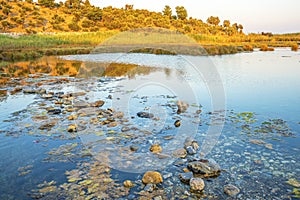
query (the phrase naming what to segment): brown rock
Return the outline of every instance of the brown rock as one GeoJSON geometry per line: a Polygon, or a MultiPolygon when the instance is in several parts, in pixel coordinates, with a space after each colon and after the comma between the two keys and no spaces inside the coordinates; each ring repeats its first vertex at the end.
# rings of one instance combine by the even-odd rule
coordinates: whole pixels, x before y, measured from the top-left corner
{"type": "Polygon", "coordinates": [[[157,153],[161,153],[162,151],[162,147],[158,144],[154,144],[150,147],[150,151],[155,154],[157,153]]]}
{"type": "Polygon", "coordinates": [[[155,184],[162,183],[163,181],[163,179],[160,173],[155,171],[147,171],[144,175],[142,179],[142,181],[144,184],[148,184],[150,183],[155,184]]]}
{"type": "Polygon", "coordinates": [[[79,117],[76,115],[71,115],[67,117],[69,118],[67,119],[71,120],[75,120],[79,117]]]}
{"type": "Polygon", "coordinates": [[[176,120],[174,123],[174,124],[175,127],[179,127],[181,125],[181,121],[180,120],[176,120]]]}
{"type": "Polygon", "coordinates": [[[103,106],[105,102],[101,100],[99,100],[95,102],[90,105],[94,107],[99,107],[103,106]]]}
{"type": "Polygon", "coordinates": [[[191,192],[192,191],[202,191],[204,189],[205,185],[204,181],[202,180],[204,179],[198,178],[191,178],[189,183],[190,185],[191,192]]]}
{"type": "Polygon", "coordinates": [[[76,132],[77,130],[77,125],[73,124],[71,126],[70,124],[67,130],[69,132],[76,132]]]}
{"type": "Polygon", "coordinates": [[[133,181],[127,180],[126,179],[123,183],[124,186],[130,188],[134,186],[135,185],[131,182],[133,181]]]}

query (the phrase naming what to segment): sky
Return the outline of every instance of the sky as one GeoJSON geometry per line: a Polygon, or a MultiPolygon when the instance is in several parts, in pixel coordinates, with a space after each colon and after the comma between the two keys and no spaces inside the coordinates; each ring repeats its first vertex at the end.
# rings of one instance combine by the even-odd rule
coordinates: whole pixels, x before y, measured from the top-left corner
{"type": "Polygon", "coordinates": [[[161,12],[166,4],[172,8],[174,15],[176,6],[184,6],[188,12],[188,17],[198,18],[204,21],[210,16],[218,16],[222,23],[226,18],[232,23],[243,24],[245,33],[255,33],[266,32],[279,33],[300,32],[300,0],[223,0],[187,0],[183,1],[177,0],[154,0],[150,1],[136,0],[90,0],[90,3],[101,8],[111,6],[119,8],[124,7],[125,4],[133,4],[135,9],[144,9],[161,12]]]}

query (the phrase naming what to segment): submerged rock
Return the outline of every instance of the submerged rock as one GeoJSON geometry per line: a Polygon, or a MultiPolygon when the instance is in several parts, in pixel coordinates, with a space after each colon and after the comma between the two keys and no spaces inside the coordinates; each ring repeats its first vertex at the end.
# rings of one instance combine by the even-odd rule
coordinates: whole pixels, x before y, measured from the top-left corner
{"type": "Polygon", "coordinates": [[[174,123],[174,124],[175,127],[179,127],[181,125],[181,121],[180,120],[176,120],[174,123]]]}
{"type": "Polygon", "coordinates": [[[57,121],[50,121],[52,122],[48,122],[44,124],[43,124],[38,128],[41,130],[45,130],[50,131],[52,128],[53,127],[56,125],[57,121]]]}
{"type": "Polygon", "coordinates": [[[60,109],[49,109],[48,112],[48,114],[52,115],[59,114],[62,112],[60,109]]]}
{"type": "Polygon", "coordinates": [[[228,184],[224,186],[224,191],[227,195],[232,196],[236,196],[240,191],[240,189],[235,186],[231,184],[228,184]]]}
{"type": "Polygon", "coordinates": [[[113,118],[119,118],[120,119],[124,117],[124,113],[122,112],[116,112],[115,114],[114,112],[113,118]]]}
{"type": "Polygon", "coordinates": [[[162,183],[163,181],[163,179],[160,173],[155,171],[147,171],[144,175],[142,179],[142,181],[144,184],[148,184],[150,183],[155,184],[162,183]]]}
{"type": "Polygon", "coordinates": [[[131,145],[130,148],[131,151],[136,152],[139,148],[139,146],[135,145],[131,145]]]}
{"type": "Polygon", "coordinates": [[[192,171],[197,174],[200,174],[204,176],[205,177],[210,177],[219,176],[221,171],[220,167],[214,160],[210,159],[209,160],[205,160],[195,161],[188,163],[188,168],[192,171]]]}
{"type": "Polygon", "coordinates": [[[203,190],[205,186],[205,184],[203,180],[204,179],[198,178],[191,178],[189,183],[190,185],[190,187],[191,191],[195,192],[199,192],[203,190]]]}
{"type": "Polygon", "coordinates": [[[53,95],[49,93],[47,94],[43,94],[42,93],[41,98],[45,99],[49,99],[53,97],[53,95]]]}
{"type": "Polygon", "coordinates": [[[177,114],[180,114],[186,112],[186,111],[189,106],[190,105],[182,101],[177,101],[177,106],[178,110],[177,108],[177,114]]]}
{"type": "Polygon", "coordinates": [[[193,173],[191,172],[187,172],[185,173],[181,173],[179,174],[179,178],[182,182],[187,184],[188,183],[189,183],[191,178],[193,178],[193,173]]]}
{"type": "Polygon", "coordinates": [[[86,102],[77,102],[73,104],[74,107],[79,108],[85,108],[91,106],[86,102]]]}
{"type": "Polygon", "coordinates": [[[150,184],[152,183],[148,184],[144,187],[144,191],[151,193],[153,192],[156,186],[154,185],[156,184],[150,184]]]}
{"type": "Polygon", "coordinates": [[[178,149],[173,152],[173,157],[180,158],[185,158],[187,155],[187,151],[183,148],[179,149],[178,149]]]}
{"type": "Polygon", "coordinates": [[[69,132],[76,132],[77,130],[77,126],[74,124],[71,125],[70,124],[67,130],[69,132]]]}
{"type": "Polygon", "coordinates": [[[188,146],[186,149],[186,150],[189,155],[193,155],[197,153],[195,149],[191,146],[188,146]]]}
{"type": "Polygon", "coordinates": [[[91,104],[92,107],[99,107],[103,106],[105,102],[103,100],[99,100],[91,104]]]}
{"type": "Polygon", "coordinates": [[[152,118],[155,116],[151,113],[145,112],[138,112],[137,115],[138,117],[143,118],[152,118]]]}
{"type": "Polygon", "coordinates": [[[124,132],[126,132],[130,130],[131,129],[127,126],[123,126],[125,127],[122,127],[121,131],[124,132]]]}
{"type": "Polygon", "coordinates": [[[153,144],[150,148],[150,150],[151,152],[156,154],[157,153],[161,153],[162,151],[162,147],[158,144],[153,144]]]}
{"type": "Polygon", "coordinates": [[[184,143],[184,148],[186,148],[190,146],[196,151],[200,148],[199,147],[198,142],[193,139],[194,138],[188,137],[187,137],[184,143]]]}

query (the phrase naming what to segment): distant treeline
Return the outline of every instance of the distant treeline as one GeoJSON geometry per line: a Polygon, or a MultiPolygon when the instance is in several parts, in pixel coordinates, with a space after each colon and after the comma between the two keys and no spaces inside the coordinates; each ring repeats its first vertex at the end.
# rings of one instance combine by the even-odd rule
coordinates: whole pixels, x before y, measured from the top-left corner
{"type": "Polygon", "coordinates": [[[117,30],[124,31],[137,28],[150,27],[157,27],[180,31],[182,33],[202,34],[221,35],[226,35],[230,36],[239,34],[243,34],[243,25],[236,23],[232,23],[228,20],[221,21],[217,16],[210,16],[205,22],[199,19],[188,17],[188,11],[182,6],[177,6],[174,11],[167,4],[162,10],[162,12],[154,12],[143,9],[134,9],[134,5],[126,5],[122,8],[114,8],[111,6],[103,8],[96,7],[90,4],[89,0],[67,0],[64,2],[55,3],[55,0],[38,0],[37,4],[30,0],[0,0],[0,32],[22,32],[26,33],[49,32],[93,32],[101,30],[117,30]]]}

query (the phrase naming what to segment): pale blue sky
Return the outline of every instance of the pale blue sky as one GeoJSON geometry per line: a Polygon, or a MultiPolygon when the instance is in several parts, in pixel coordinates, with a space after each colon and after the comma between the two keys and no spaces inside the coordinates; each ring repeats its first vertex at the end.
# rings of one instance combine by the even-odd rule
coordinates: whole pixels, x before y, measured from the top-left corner
{"type": "Polygon", "coordinates": [[[150,1],[136,0],[90,0],[91,4],[98,6],[102,8],[111,5],[111,6],[120,8],[127,4],[133,4],[134,8],[143,9],[147,9],[153,11],[162,11],[165,5],[170,5],[175,15],[175,8],[177,5],[184,6],[187,10],[189,16],[201,19],[204,21],[210,16],[219,16],[220,20],[228,19],[233,23],[235,22],[243,24],[246,33],[253,32],[258,33],[256,32],[269,31],[274,33],[293,32],[300,32],[300,0],[247,0],[249,1],[241,0],[207,0],[203,1],[199,0],[188,0],[184,1],[176,0],[154,0],[150,1]]]}

